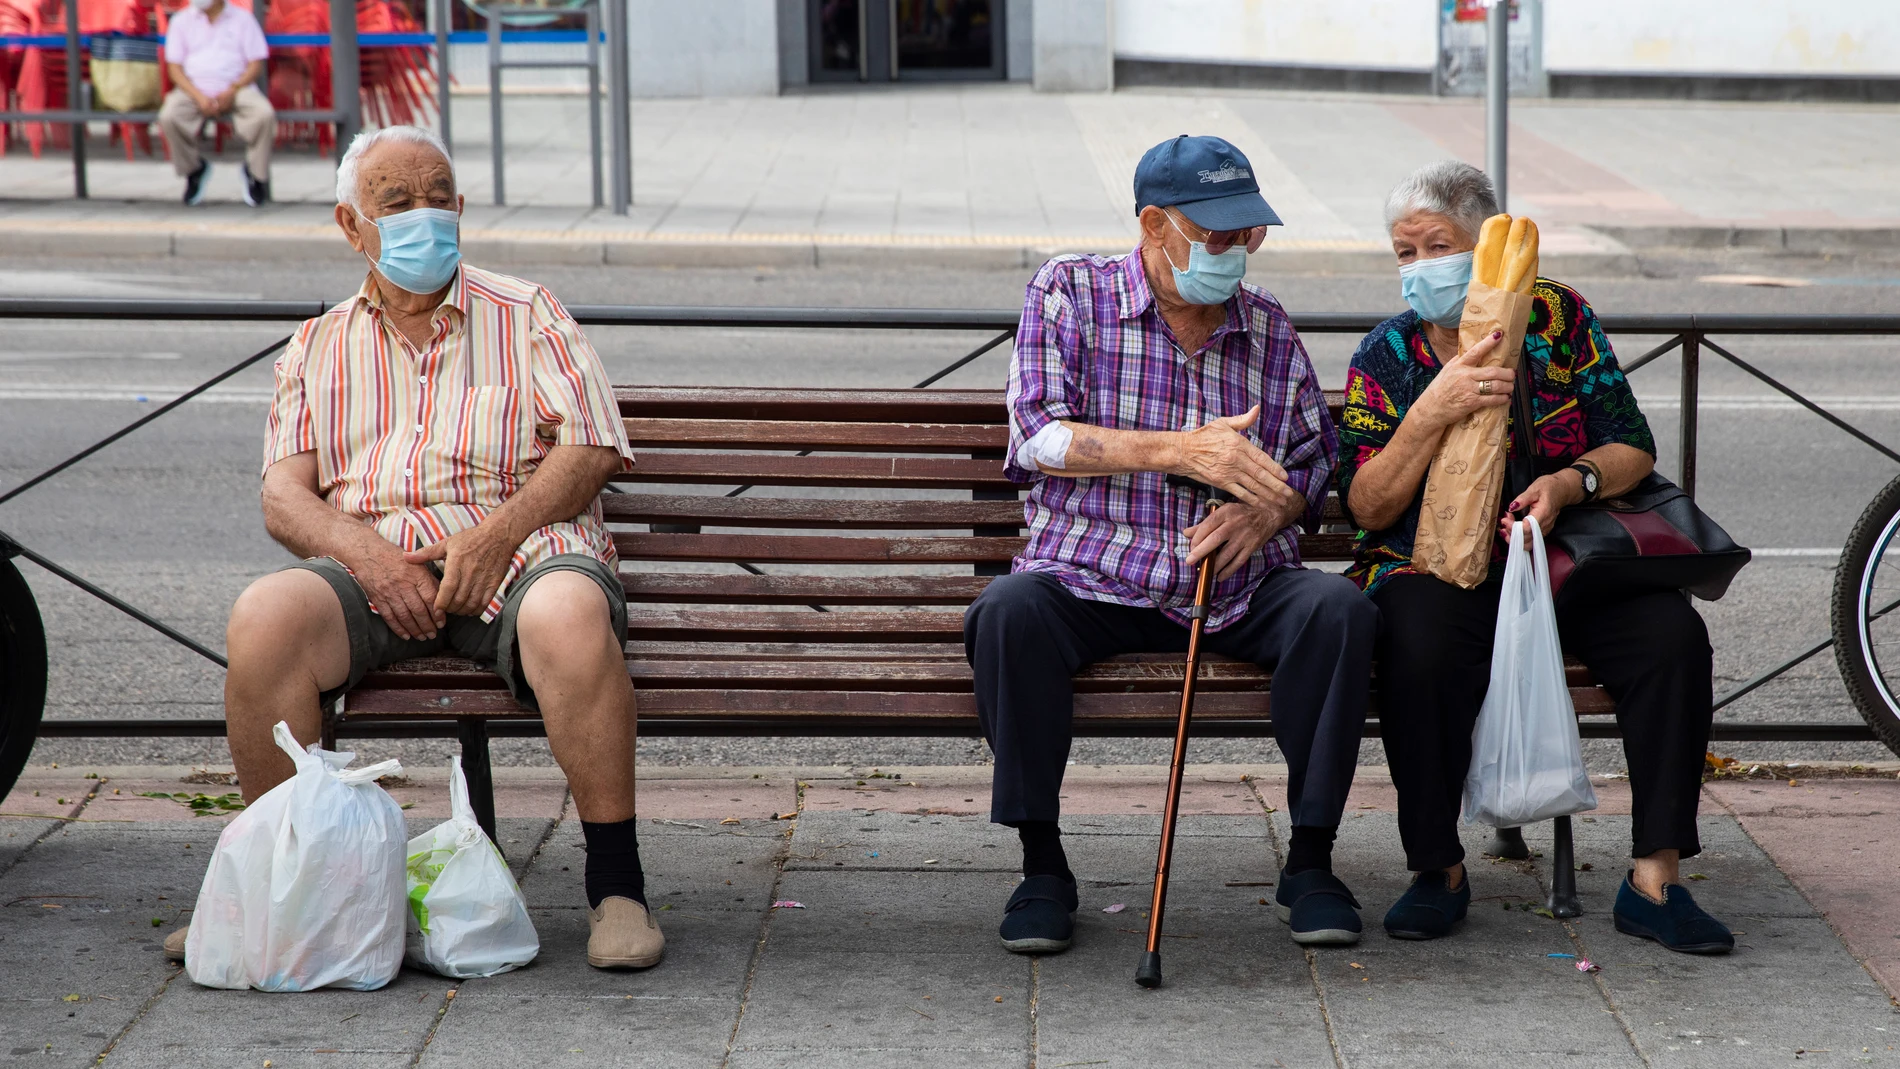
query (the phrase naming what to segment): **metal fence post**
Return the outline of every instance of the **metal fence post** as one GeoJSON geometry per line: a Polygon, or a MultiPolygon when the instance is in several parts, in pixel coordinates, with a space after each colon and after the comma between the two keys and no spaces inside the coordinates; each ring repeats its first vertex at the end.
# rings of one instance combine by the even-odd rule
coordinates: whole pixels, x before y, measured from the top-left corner
{"type": "Polygon", "coordinates": [[[1679,432],[1680,486],[1693,499],[1695,494],[1697,457],[1699,378],[1699,351],[1701,336],[1695,332],[1685,332],[1682,346],[1680,395],[1681,405],[1679,432]]]}
{"type": "Polygon", "coordinates": [[[502,102],[501,91],[502,53],[501,41],[502,21],[499,13],[491,8],[482,11],[487,21],[488,64],[492,174],[493,187],[492,202],[498,206],[505,205],[502,102]]]}
{"type": "Polygon", "coordinates": [[[587,65],[590,137],[592,207],[597,208],[604,206],[600,82],[600,5],[596,3],[586,6],[584,18],[587,36],[587,65]]]}
{"type": "Polygon", "coordinates": [[[631,140],[630,89],[630,14],[628,0],[604,0],[605,18],[610,75],[609,92],[611,129],[609,143],[612,160],[612,210],[615,215],[628,215],[633,198],[631,140]]]}
{"type": "Polygon", "coordinates": [[[452,0],[434,0],[432,8],[434,14],[439,135],[453,157],[452,127],[450,109],[451,99],[450,84],[451,80],[449,35],[451,27],[453,7],[452,0]]]}
{"type": "Polygon", "coordinates": [[[1509,76],[1509,34],[1510,0],[1491,0],[1487,21],[1486,65],[1487,75],[1486,119],[1487,125],[1486,166],[1494,185],[1500,211],[1508,211],[1508,147],[1507,143],[1509,76]]]}
{"type": "MultiPolygon", "coordinates": [[[[77,0],[64,0],[67,108],[75,113],[88,109],[83,93],[82,60],[79,37],[79,8],[77,0]]],[[[86,147],[87,124],[83,121],[76,121],[70,125],[71,152],[74,172],[75,198],[88,199],[86,147]]]]}
{"type": "Polygon", "coordinates": [[[356,7],[354,0],[330,0],[331,87],[334,107],[338,114],[336,126],[337,157],[340,161],[350,142],[361,129],[360,61],[357,37],[356,7]]]}

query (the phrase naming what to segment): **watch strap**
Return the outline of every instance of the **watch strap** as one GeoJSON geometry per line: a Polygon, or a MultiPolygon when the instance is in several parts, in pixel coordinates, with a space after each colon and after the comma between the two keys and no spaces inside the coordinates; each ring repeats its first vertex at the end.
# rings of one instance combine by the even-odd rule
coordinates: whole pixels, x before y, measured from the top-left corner
{"type": "Polygon", "coordinates": [[[1582,488],[1585,495],[1584,500],[1585,504],[1596,499],[1601,489],[1601,473],[1592,462],[1581,460],[1569,466],[1571,470],[1577,470],[1582,477],[1582,488]]]}

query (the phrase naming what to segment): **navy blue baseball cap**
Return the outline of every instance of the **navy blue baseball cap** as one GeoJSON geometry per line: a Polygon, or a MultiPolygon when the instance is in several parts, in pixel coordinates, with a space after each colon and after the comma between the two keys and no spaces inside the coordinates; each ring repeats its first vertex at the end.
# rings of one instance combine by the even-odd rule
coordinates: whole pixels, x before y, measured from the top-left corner
{"type": "Polygon", "coordinates": [[[1267,225],[1282,225],[1282,221],[1262,197],[1251,166],[1244,154],[1226,140],[1211,136],[1190,136],[1184,134],[1151,148],[1142,157],[1133,176],[1137,214],[1146,206],[1177,207],[1198,226],[1211,231],[1238,230],[1267,225]]]}

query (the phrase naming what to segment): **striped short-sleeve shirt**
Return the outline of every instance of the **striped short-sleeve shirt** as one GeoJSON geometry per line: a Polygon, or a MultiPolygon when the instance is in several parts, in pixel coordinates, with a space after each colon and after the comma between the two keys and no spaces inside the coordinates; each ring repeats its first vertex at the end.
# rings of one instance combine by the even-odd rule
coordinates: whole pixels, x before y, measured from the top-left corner
{"type": "MultiPolygon", "coordinates": [[[[420,548],[477,525],[525,483],[554,445],[613,447],[630,470],[632,455],[604,367],[574,320],[545,287],[463,265],[434,315],[428,348],[419,351],[389,322],[369,282],[353,297],[302,325],[275,366],[275,396],[267,423],[264,469],[296,453],[315,452],[320,493],[332,507],[375,528],[385,539],[405,550],[420,548]]],[[[562,553],[583,553],[617,567],[617,555],[597,501],[579,515],[538,529],[516,548],[508,574],[481,618],[494,619],[512,582],[528,567],[562,553]]]]}

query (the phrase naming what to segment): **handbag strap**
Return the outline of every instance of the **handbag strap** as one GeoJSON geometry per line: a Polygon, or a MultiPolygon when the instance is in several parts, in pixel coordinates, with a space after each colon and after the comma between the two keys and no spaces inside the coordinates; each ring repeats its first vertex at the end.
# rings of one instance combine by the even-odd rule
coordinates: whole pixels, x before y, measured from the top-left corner
{"type": "Polygon", "coordinates": [[[1518,374],[1512,393],[1512,406],[1514,430],[1512,454],[1517,460],[1535,461],[1534,445],[1535,425],[1529,397],[1530,376],[1527,356],[1521,354],[1518,374]]]}

